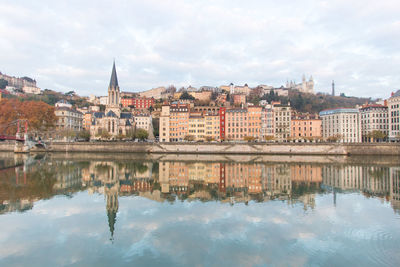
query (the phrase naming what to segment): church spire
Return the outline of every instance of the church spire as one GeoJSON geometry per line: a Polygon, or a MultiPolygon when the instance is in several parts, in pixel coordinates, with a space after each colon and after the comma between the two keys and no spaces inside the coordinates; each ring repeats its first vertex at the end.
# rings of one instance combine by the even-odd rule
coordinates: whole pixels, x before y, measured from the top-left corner
{"type": "Polygon", "coordinates": [[[112,72],[110,81],[110,85],[108,86],[113,87],[115,88],[118,87],[118,82],[116,70],[115,64],[115,60],[113,63],[113,65],[112,72]]]}
{"type": "Polygon", "coordinates": [[[109,227],[110,233],[110,240],[112,241],[114,240],[114,236],[115,224],[116,220],[117,212],[112,210],[108,210],[107,213],[109,227]]]}
{"type": "Polygon", "coordinates": [[[110,82],[108,90],[108,106],[111,107],[119,107],[120,99],[120,93],[119,89],[117,76],[115,64],[115,62],[114,60],[112,70],[110,82]]]}

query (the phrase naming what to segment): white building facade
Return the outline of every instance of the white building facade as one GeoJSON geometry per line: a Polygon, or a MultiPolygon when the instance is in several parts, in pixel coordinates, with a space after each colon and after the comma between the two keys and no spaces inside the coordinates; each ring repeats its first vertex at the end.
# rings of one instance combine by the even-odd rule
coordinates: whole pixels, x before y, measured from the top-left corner
{"type": "Polygon", "coordinates": [[[361,142],[361,126],[358,109],[344,108],[340,108],[336,109],[333,109],[321,111],[319,114],[322,121],[322,137],[325,139],[333,138],[337,138],[339,142],[348,143],[354,143],[361,142]]]}
{"type": "Polygon", "coordinates": [[[272,105],[270,104],[266,104],[262,112],[262,125],[261,132],[263,141],[264,140],[273,139],[274,135],[275,135],[274,120],[274,110],[272,105]]]}
{"type": "Polygon", "coordinates": [[[273,106],[274,116],[274,127],[275,139],[281,142],[287,140],[291,135],[291,108],[292,107],[284,105],[278,104],[273,106]]]}
{"type": "Polygon", "coordinates": [[[389,126],[389,141],[400,141],[400,91],[399,89],[396,93],[392,94],[392,95],[387,101],[388,108],[389,126]]]}
{"type": "Polygon", "coordinates": [[[148,131],[151,127],[152,122],[152,118],[151,115],[148,115],[145,114],[141,115],[135,115],[134,118],[135,123],[136,127],[136,128],[140,128],[145,130],[148,131]]]}

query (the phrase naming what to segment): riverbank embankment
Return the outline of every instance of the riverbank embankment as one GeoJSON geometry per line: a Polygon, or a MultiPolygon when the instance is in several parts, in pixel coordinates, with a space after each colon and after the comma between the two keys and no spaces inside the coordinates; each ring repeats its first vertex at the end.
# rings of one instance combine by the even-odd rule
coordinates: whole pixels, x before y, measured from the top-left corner
{"type": "MultiPolygon", "coordinates": [[[[383,155],[400,156],[400,143],[362,143],[358,144],[328,143],[228,143],[165,143],[111,142],[59,142],[47,144],[47,152],[81,152],[104,153],[155,153],[160,154],[164,153],[187,154],[226,154],[285,155],[383,155]]],[[[0,151],[13,151],[14,145],[11,143],[0,143],[0,151]]]]}

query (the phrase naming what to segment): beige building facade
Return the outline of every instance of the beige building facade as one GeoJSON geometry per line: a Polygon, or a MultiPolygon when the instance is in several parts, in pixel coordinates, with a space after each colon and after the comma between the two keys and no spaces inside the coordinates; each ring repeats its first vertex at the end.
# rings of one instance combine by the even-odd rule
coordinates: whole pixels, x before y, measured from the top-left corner
{"type": "Polygon", "coordinates": [[[195,114],[190,114],[189,117],[188,135],[193,137],[194,139],[194,141],[204,140],[205,138],[205,118],[200,114],[202,113],[193,113],[195,114]]]}
{"type": "Polygon", "coordinates": [[[78,131],[82,130],[83,126],[83,115],[82,113],[71,108],[65,107],[56,107],[55,111],[55,115],[57,119],[56,124],[56,129],[61,130],[69,130],[78,131]]]}
{"type": "Polygon", "coordinates": [[[387,138],[389,131],[389,120],[388,107],[381,105],[374,104],[372,105],[365,105],[360,108],[361,133],[362,142],[374,142],[387,140],[387,138]],[[380,141],[372,136],[374,132],[380,132],[387,137],[381,139],[380,141]]]}
{"type": "Polygon", "coordinates": [[[287,105],[275,104],[277,105],[273,105],[274,113],[274,134],[275,140],[280,141],[278,142],[286,141],[291,135],[291,107],[287,105]]]}
{"type": "Polygon", "coordinates": [[[219,141],[220,139],[220,117],[218,112],[216,113],[209,113],[204,115],[205,121],[205,137],[210,139],[212,140],[219,141]]]}

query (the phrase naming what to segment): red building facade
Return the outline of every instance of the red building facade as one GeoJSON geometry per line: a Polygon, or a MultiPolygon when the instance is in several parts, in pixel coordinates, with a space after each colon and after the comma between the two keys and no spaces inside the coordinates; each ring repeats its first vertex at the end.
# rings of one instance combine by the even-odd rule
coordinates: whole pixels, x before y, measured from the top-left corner
{"type": "Polygon", "coordinates": [[[122,98],[121,101],[123,107],[133,107],[136,109],[146,109],[154,105],[155,103],[155,102],[154,98],[122,98]]]}

